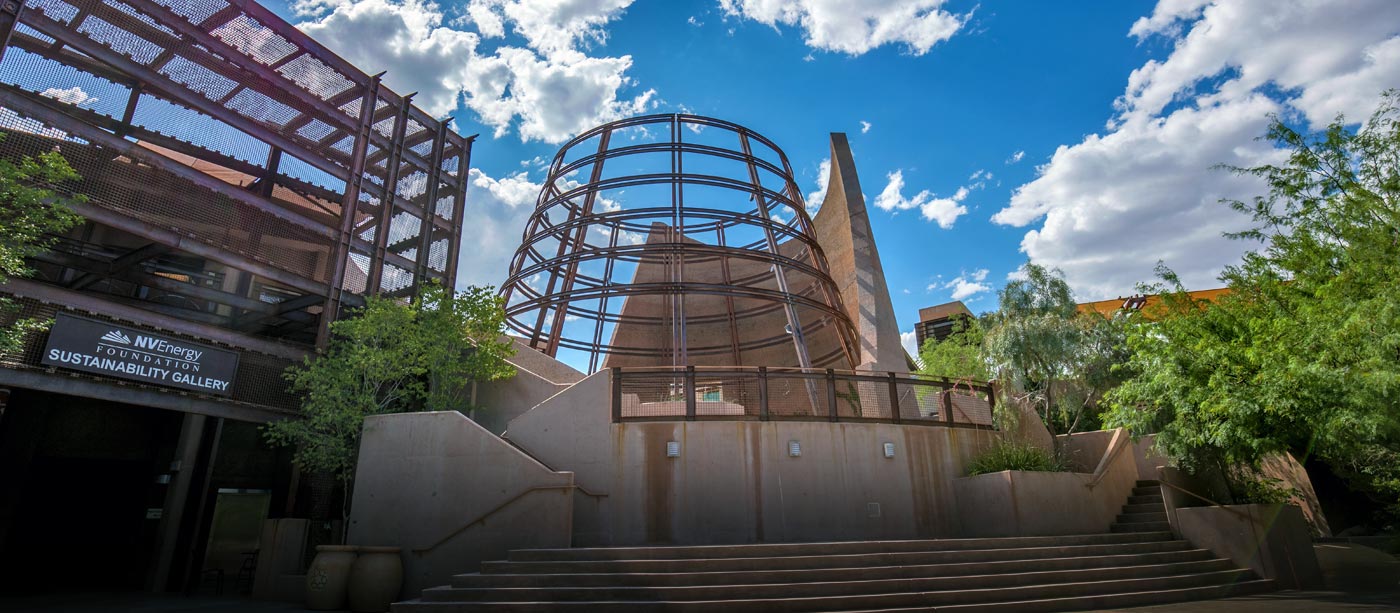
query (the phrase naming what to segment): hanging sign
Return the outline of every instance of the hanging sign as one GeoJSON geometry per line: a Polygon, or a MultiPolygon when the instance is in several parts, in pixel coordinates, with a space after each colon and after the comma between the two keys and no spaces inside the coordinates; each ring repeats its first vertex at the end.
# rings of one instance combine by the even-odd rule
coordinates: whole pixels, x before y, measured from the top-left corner
{"type": "Polygon", "coordinates": [[[235,352],[167,337],[141,330],[59,312],[56,316],[41,360],[41,364],[210,394],[229,396],[239,357],[235,352]]]}

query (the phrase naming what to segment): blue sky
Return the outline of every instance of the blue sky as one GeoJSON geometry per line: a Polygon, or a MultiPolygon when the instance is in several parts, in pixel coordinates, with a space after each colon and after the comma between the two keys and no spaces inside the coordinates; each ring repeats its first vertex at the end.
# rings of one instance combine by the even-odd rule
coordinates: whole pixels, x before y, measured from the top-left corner
{"type": "Polygon", "coordinates": [[[816,192],[829,131],[849,135],[902,332],[911,330],[919,308],[960,298],[976,311],[995,309],[995,292],[1028,258],[1062,269],[1082,301],[1130,294],[1161,259],[1193,287],[1218,287],[1215,277],[1248,246],[1220,237],[1247,224],[1217,201],[1260,193],[1258,183],[1210,168],[1219,163],[1250,165],[1279,160],[1279,152],[1257,139],[1272,112],[1304,127],[1321,125],[1341,112],[1356,120],[1373,111],[1381,91],[1400,86],[1400,1],[1313,2],[1173,0],[1078,3],[936,0],[552,0],[464,0],[435,4],[396,0],[305,0],[271,7],[368,72],[388,70],[387,82],[399,92],[418,91],[420,107],[454,116],[459,132],[482,134],[475,147],[462,281],[498,284],[543,177],[541,165],[564,139],[597,123],[638,113],[691,112],[739,122],[775,140],[789,156],[804,192],[816,192]]]}

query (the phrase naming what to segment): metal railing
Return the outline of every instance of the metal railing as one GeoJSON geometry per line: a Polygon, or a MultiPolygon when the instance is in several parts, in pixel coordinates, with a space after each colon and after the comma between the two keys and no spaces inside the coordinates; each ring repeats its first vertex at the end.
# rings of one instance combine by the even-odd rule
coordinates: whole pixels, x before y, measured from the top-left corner
{"type": "Polygon", "coordinates": [[[610,369],[612,421],[783,420],[911,424],[992,429],[995,394],[990,383],[937,378],[905,373],[762,367],[615,367],[610,369]]]}

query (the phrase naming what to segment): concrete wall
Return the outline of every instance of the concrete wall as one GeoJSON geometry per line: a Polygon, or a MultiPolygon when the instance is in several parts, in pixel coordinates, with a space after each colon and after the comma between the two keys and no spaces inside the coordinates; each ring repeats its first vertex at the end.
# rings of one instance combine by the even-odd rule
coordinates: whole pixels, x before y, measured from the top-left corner
{"type": "Polygon", "coordinates": [[[954,489],[958,514],[962,517],[963,535],[970,537],[1031,536],[1106,533],[1126,502],[1138,478],[1136,464],[1130,451],[1131,441],[1126,432],[1120,429],[1071,439],[1087,453],[1096,452],[1097,458],[1085,457],[1085,465],[1093,466],[1093,472],[1044,472],[1006,471],[956,479],[954,489]]]}
{"type": "Polygon", "coordinates": [[[374,416],[366,419],[354,491],[349,540],[354,545],[403,547],[405,582],[403,595],[415,595],[424,588],[448,583],[451,574],[476,571],[483,560],[503,559],[509,549],[570,546],[574,475],[553,471],[455,411],[374,416]]]}
{"type": "Polygon", "coordinates": [[[481,408],[472,412],[471,418],[491,432],[498,435],[503,433],[509,421],[583,378],[583,374],[565,364],[529,347],[518,338],[511,337],[516,354],[507,360],[516,368],[516,376],[508,379],[478,384],[475,404],[481,408]]]}
{"type": "Polygon", "coordinates": [[[968,461],[1000,436],[997,432],[959,428],[873,424],[780,421],[610,422],[610,374],[603,370],[510,422],[506,436],[546,464],[575,471],[577,484],[595,495],[576,500],[574,545],[702,544],[947,537],[961,535],[953,487],[968,461]],[[665,458],[666,442],[679,442],[680,458],[665,458]],[[801,441],[801,457],[789,457],[788,442],[801,441]],[[895,458],[883,458],[883,443],[895,443],[895,458]]]}
{"type": "Polygon", "coordinates": [[[1318,589],[1323,586],[1322,575],[1313,547],[1308,527],[1299,508],[1292,505],[1232,505],[1221,507],[1182,508],[1176,511],[1182,536],[1196,546],[1211,550],[1216,555],[1230,559],[1238,565],[1252,570],[1261,577],[1276,580],[1282,589],[1318,589]]]}

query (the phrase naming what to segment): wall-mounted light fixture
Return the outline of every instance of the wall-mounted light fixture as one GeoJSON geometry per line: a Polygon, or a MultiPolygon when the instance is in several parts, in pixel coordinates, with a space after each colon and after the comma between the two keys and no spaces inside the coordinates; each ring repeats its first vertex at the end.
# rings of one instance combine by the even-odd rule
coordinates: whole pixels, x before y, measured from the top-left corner
{"type": "Polygon", "coordinates": [[[788,451],[790,457],[800,457],[802,452],[800,441],[796,440],[790,440],[788,443],[788,451]]]}
{"type": "Polygon", "coordinates": [[[893,458],[895,454],[895,448],[894,443],[890,442],[884,442],[883,445],[883,454],[885,458],[893,458]]]}
{"type": "Polygon", "coordinates": [[[666,441],[665,452],[666,457],[671,458],[679,457],[680,453],[680,445],[678,441],[666,441]]]}

